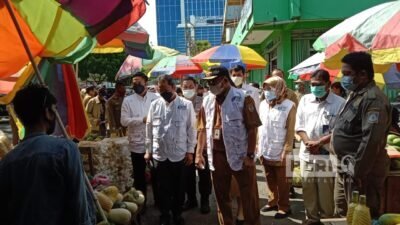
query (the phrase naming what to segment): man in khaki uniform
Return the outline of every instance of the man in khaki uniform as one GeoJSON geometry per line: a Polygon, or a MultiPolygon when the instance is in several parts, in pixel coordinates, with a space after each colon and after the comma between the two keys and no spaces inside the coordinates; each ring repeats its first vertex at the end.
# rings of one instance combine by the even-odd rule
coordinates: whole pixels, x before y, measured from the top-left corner
{"type": "Polygon", "coordinates": [[[124,84],[121,82],[117,82],[115,86],[115,91],[113,95],[107,100],[106,107],[109,120],[110,130],[112,132],[120,137],[125,136],[126,132],[126,128],[121,125],[121,110],[126,91],[124,84]]]}
{"type": "Polygon", "coordinates": [[[233,218],[231,204],[231,199],[229,195],[232,175],[235,177],[238,183],[244,211],[244,219],[246,225],[260,225],[260,216],[258,200],[258,190],[256,180],[255,166],[254,159],[257,133],[257,129],[261,124],[255,105],[254,100],[249,96],[245,96],[242,90],[235,88],[227,69],[223,67],[212,67],[210,76],[205,78],[210,86],[210,93],[203,101],[203,105],[200,111],[198,121],[198,142],[196,156],[196,166],[199,168],[204,168],[204,158],[202,152],[206,141],[207,145],[208,160],[212,175],[214,188],[218,204],[222,217],[219,224],[229,225],[233,225],[233,218]]]}
{"type": "Polygon", "coordinates": [[[82,102],[83,102],[84,107],[86,107],[89,101],[96,96],[96,90],[94,86],[89,86],[91,87],[86,88],[86,93],[84,97],[82,102]]]}
{"type": "Polygon", "coordinates": [[[357,190],[366,195],[367,201],[367,205],[370,209],[372,218],[377,218],[379,214],[381,195],[385,180],[389,170],[389,166],[390,162],[385,148],[386,142],[386,136],[389,130],[391,121],[391,108],[387,98],[377,86],[374,81],[374,73],[371,56],[364,52],[356,52],[346,55],[342,60],[342,69],[343,77],[341,81],[343,87],[350,92],[347,102],[337,118],[332,137],[332,144],[335,152],[338,158],[338,170],[335,188],[336,211],[338,215],[346,217],[347,207],[352,191],[357,190]]]}
{"type": "Polygon", "coordinates": [[[106,129],[107,131],[106,125],[108,117],[107,113],[106,112],[106,104],[105,97],[106,93],[104,89],[100,89],[99,94],[95,97],[89,100],[85,110],[88,116],[90,124],[91,124],[91,130],[95,133],[97,133],[102,136],[106,136],[106,129]]]}

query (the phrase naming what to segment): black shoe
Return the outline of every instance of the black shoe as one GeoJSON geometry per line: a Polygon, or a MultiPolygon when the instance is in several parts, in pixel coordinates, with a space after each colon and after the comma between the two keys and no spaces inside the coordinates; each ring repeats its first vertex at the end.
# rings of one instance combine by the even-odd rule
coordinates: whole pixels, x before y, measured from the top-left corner
{"type": "Polygon", "coordinates": [[[202,196],[201,200],[201,204],[200,211],[202,214],[206,214],[210,213],[210,207],[208,195],[205,199],[205,197],[203,198],[202,196]]]}
{"type": "Polygon", "coordinates": [[[184,225],[185,223],[184,219],[181,217],[176,217],[178,218],[174,218],[174,225],[184,225]]]}
{"type": "Polygon", "coordinates": [[[277,219],[283,219],[288,217],[291,213],[290,209],[288,212],[282,213],[279,212],[275,214],[274,218],[277,219]]]}
{"type": "Polygon", "coordinates": [[[188,201],[190,200],[186,201],[182,208],[184,212],[185,211],[190,210],[190,209],[197,208],[198,206],[197,200],[193,201],[188,201]]]}
{"type": "Polygon", "coordinates": [[[244,222],[246,221],[242,220],[236,219],[236,221],[235,225],[244,225],[245,223],[244,222]]]}
{"type": "Polygon", "coordinates": [[[261,209],[261,213],[262,212],[277,211],[278,210],[278,206],[272,206],[266,205],[261,209]]]}
{"type": "Polygon", "coordinates": [[[293,198],[297,197],[296,196],[296,193],[294,188],[295,187],[291,186],[290,191],[290,196],[288,197],[293,198]]]}

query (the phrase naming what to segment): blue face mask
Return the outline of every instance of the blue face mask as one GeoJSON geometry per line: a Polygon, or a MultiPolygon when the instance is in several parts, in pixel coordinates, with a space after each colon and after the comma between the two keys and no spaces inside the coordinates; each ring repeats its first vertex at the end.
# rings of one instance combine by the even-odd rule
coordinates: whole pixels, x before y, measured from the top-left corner
{"type": "Polygon", "coordinates": [[[276,95],[275,90],[265,90],[264,93],[266,100],[270,102],[271,101],[276,99],[277,98],[276,95]]]}
{"type": "Polygon", "coordinates": [[[324,97],[327,93],[325,86],[311,86],[311,93],[318,98],[320,98],[324,97]]]}
{"type": "Polygon", "coordinates": [[[349,91],[354,91],[357,87],[356,83],[355,85],[354,82],[354,78],[351,76],[343,76],[341,80],[341,84],[343,88],[349,91]]]}

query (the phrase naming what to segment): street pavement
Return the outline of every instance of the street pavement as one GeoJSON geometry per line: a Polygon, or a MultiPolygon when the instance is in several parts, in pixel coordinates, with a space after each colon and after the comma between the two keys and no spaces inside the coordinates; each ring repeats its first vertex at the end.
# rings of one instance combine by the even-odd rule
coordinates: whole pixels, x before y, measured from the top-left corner
{"type": "MultiPolygon", "coordinates": [[[[273,211],[266,213],[261,213],[261,225],[296,225],[301,224],[304,219],[305,214],[304,209],[302,195],[302,188],[295,188],[296,192],[296,197],[290,200],[292,214],[286,219],[277,220],[273,218],[276,212],[277,211],[273,211]]],[[[183,213],[183,218],[185,219],[186,225],[218,225],[216,205],[216,202],[214,194],[210,199],[211,206],[211,210],[210,214],[205,215],[201,214],[199,208],[187,211],[183,213]]],[[[159,221],[159,212],[153,205],[152,192],[150,189],[148,192],[148,207],[145,214],[141,217],[142,225],[158,225],[159,221]]],[[[263,168],[260,164],[256,166],[257,172],[257,179],[260,201],[260,208],[267,204],[267,190],[266,181],[263,168]]],[[[234,216],[236,213],[236,208],[234,203],[234,216]]]]}

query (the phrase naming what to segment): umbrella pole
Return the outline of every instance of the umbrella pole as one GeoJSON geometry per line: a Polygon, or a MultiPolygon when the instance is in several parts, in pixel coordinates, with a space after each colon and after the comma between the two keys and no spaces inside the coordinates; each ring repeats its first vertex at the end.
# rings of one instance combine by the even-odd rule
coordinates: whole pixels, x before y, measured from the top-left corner
{"type": "MultiPolygon", "coordinates": [[[[40,84],[46,86],[39,69],[37,65],[31,52],[27,42],[23,34],[19,24],[13,11],[10,3],[9,0],[3,0],[10,15],[12,19],[16,29],[24,47],[35,72],[37,78],[40,84]]],[[[86,185],[91,193],[99,212],[100,212],[101,216],[103,220],[104,221],[108,222],[108,221],[103,211],[91,185],[86,173],[84,173],[85,175],[85,181],[86,185]]],[[[56,116],[57,121],[65,137],[69,139],[69,136],[66,130],[62,120],[58,112],[55,107],[51,107],[56,116]]]]}

